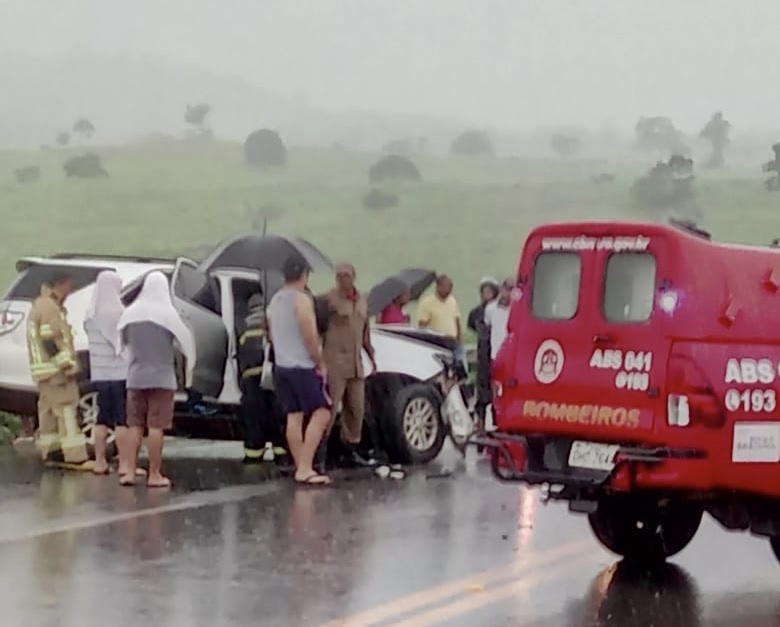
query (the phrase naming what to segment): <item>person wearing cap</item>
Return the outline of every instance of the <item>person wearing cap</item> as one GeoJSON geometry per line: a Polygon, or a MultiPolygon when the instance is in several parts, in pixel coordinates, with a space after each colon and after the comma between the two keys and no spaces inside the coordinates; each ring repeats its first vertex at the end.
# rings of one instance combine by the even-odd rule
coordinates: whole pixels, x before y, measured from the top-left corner
{"type": "Polygon", "coordinates": [[[490,330],[485,323],[485,312],[487,305],[498,297],[499,289],[498,281],[491,277],[483,277],[479,285],[480,303],[469,314],[467,323],[469,328],[477,334],[477,361],[476,384],[476,404],[475,409],[480,427],[484,426],[486,410],[491,401],[491,375],[490,370],[491,362],[490,330]]]}
{"type": "Polygon", "coordinates": [[[340,439],[346,450],[343,461],[350,466],[375,466],[377,461],[368,456],[363,456],[359,451],[362,439],[365,410],[365,382],[366,374],[363,364],[363,352],[365,350],[374,372],[376,368],[369,330],[369,320],[367,299],[355,286],[356,272],[351,263],[341,263],[336,266],[336,286],[322,297],[328,306],[328,322],[323,341],[323,350],[328,372],[328,382],[334,405],[331,428],[336,417],[339,403],[341,407],[340,439]]]}
{"type": "Polygon", "coordinates": [[[502,283],[499,289],[498,297],[487,304],[485,308],[484,319],[485,326],[489,329],[490,351],[490,360],[495,360],[497,354],[507,334],[507,325],[511,301],[511,294],[515,283],[510,279],[506,279],[502,283]]]}
{"type": "Polygon", "coordinates": [[[275,461],[286,456],[287,452],[282,443],[280,422],[277,418],[273,391],[263,386],[263,371],[269,356],[266,329],[265,299],[262,293],[255,293],[247,300],[248,314],[239,328],[237,358],[240,379],[241,399],[241,410],[244,427],[244,464],[251,464],[275,461]]]}

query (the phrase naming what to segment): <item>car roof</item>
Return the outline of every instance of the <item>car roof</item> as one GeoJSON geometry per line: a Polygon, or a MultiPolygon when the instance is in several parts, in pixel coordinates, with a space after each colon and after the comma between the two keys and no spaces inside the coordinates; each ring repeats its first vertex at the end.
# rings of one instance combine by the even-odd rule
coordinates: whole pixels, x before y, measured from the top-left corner
{"type": "Polygon", "coordinates": [[[21,272],[33,266],[82,267],[88,268],[93,267],[113,269],[119,274],[123,282],[129,281],[148,271],[159,269],[173,269],[176,260],[161,258],[106,255],[58,254],[47,257],[38,257],[30,256],[20,258],[16,263],[16,272],[21,272]]]}

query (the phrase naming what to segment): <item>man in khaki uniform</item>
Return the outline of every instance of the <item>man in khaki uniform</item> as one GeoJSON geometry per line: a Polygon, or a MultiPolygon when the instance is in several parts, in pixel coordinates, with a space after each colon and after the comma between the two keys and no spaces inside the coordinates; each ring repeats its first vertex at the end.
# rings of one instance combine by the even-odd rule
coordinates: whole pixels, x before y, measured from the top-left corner
{"type": "Polygon", "coordinates": [[[55,273],[47,284],[42,286],[40,296],[34,301],[29,315],[27,327],[27,341],[30,371],[39,391],[38,408],[39,431],[37,445],[43,460],[57,462],[61,459],[68,465],[88,469],[88,456],[86,439],[80,431],[77,418],[79,395],[78,377],[79,365],[74,348],[72,329],[67,320],[67,312],[63,304],[72,289],[71,277],[61,273],[55,273]]]}
{"type": "Polygon", "coordinates": [[[371,466],[376,464],[375,460],[363,458],[357,450],[361,440],[365,406],[365,374],[362,359],[362,349],[365,349],[375,371],[374,352],[370,340],[368,307],[366,298],[355,288],[356,271],[353,265],[346,263],[336,265],[336,287],[323,297],[328,304],[328,326],[323,339],[323,354],[327,370],[329,390],[333,401],[333,418],[335,419],[340,402],[342,406],[341,440],[348,449],[347,462],[363,466],[371,466]]]}

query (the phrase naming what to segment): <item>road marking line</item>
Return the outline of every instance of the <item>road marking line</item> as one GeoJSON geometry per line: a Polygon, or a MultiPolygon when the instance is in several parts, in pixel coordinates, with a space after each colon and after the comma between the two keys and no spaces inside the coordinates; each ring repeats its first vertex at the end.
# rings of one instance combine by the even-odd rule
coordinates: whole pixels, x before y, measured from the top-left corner
{"type": "Polygon", "coordinates": [[[538,567],[553,563],[558,560],[588,552],[593,546],[593,542],[588,540],[570,543],[543,553],[536,553],[525,559],[505,566],[480,572],[393,600],[355,614],[325,623],[320,627],[367,627],[443,600],[461,593],[466,589],[483,588],[490,583],[508,577],[516,577],[533,567],[538,567]]]}
{"type": "Polygon", "coordinates": [[[445,621],[480,609],[521,593],[534,589],[546,581],[576,570],[582,565],[589,562],[600,553],[594,550],[592,555],[581,556],[564,565],[558,563],[556,568],[549,568],[528,578],[511,582],[484,593],[469,596],[445,606],[433,609],[389,625],[386,627],[429,627],[440,624],[445,621]]]}
{"type": "Polygon", "coordinates": [[[178,502],[122,513],[112,514],[84,520],[56,523],[40,528],[17,534],[0,534],[0,545],[27,541],[50,535],[71,531],[78,531],[158,514],[175,512],[246,500],[254,497],[263,496],[279,490],[278,484],[265,484],[263,485],[238,486],[211,491],[196,493],[178,502]]]}

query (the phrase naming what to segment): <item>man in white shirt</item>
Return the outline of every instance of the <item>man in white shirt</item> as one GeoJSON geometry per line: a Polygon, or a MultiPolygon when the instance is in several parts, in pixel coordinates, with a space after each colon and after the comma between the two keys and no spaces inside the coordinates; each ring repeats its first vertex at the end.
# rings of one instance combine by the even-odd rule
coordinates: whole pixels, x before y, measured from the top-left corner
{"type": "Polygon", "coordinates": [[[494,360],[505,338],[507,331],[507,325],[511,301],[511,293],[514,284],[512,280],[508,279],[501,284],[498,298],[491,302],[486,306],[484,319],[485,325],[490,329],[490,348],[491,360],[494,360]]]}

